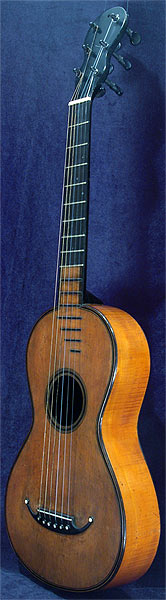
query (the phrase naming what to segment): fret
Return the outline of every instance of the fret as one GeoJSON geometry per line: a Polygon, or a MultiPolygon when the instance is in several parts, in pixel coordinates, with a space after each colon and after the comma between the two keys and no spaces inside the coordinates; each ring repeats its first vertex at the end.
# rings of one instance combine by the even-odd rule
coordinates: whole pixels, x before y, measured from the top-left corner
{"type": "Polygon", "coordinates": [[[65,223],[75,221],[85,220],[85,217],[80,217],[72,219],[67,219],[66,221],[66,219],[61,222],[65,223]]]}
{"type": "Polygon", "coordinates": [[[82,340],[77,338],[64,338],[64,341],[68,342],[81,343],[82,340]]]}
{"type": "Polygon", "coordinates": [[[83,267],[84,266],[83,262],[82,264],[70,264],[60,265],[60,268],[63,268],[70,267],[68,268],[73,267],[83,267]]]}
{"type": "MultiPolygon", "coordinates": [[[[66,328],[61,328],[62,331],[81,331],[81,328],[68,328],[64,327],[66,328]]],[[[74,318],[78,318],[80,317],[76,317],[74,318]]]]}
{"type": "Polygon", "coordinates": [[[82,162],[84,163],[79,163],[74,165],[70,165],[65,167],[67,169],[76,167],[83,166],[89,164],[86,162],[82,162]]]}
{"type": "Polygon", "coordinates": [[[59,315],[58,314],[57,319],[74,319],[80,321],[82,320],[82,317],[75,315],[59,315]]]}
{"type": "Polygon", "coordinates": [[[65,277],[65,279],[62,278],[61,281],[73,281],[71,282],[75,281],[73,282],[78,281],[82,281],[82,278],[78,277],[79,278],[75,277],[65,277]]]}
{"type": "Polygon", "coordinates": [[[61,253],[65,253],[66,255],[66,253],[75,252],[84,252],[84,249],[70,249],[68,250],[62,250],[61,253]]]}
{"type": "Polygon", "coordinates": [[[69,206],[73,205],[86,203],[86,200],[81,200],[83,201],[78,201],[72,202],[64,203],[64,206],[69,206]]]}
{"type": "Polygon", "coordinates": [[[75,315],[57,315],[57,319],[74,319],[80,321],[82,320],[82,317],[75,315]]]}
{"type": "Polygon", "coordinates": [[[86,123],[90,123],[89,122],[88,120],[83,122],[72,124],[74,125],[69,125],[69,129],[71,127],[74,127],[86,124],[86,123]]]}
{"type": "Polygon", "coordinates": [[[88,142],[83,142],[85,143],[75,144],[71,146],[67,146],[67,149],[72,148],[79,147],[83,146],[88,145],[88,142]]]}
{"type": "Polygon", "coordinates": [[[80,182],[78,183],[74,183],[63,186],[66,188],[76,186],[84,185],[88,182],[80,182]]]}
{"type": "Polygon", "coordinates": [[[64,307],[67,308],[65,307],[69,308],[68,307],[72,308],[73,307],[80,308],[81,305],[79,304],[70,304],[66,303],[68,304],[59,304],[59,308],[60,306],[61,308],[64,307]]]}
{"type": "Polygon", "coordinates": [[[62,239],[72,238],[85,237],[85,233],[81,234],[69,235],[66,235],[62,236],[62,239]]]}

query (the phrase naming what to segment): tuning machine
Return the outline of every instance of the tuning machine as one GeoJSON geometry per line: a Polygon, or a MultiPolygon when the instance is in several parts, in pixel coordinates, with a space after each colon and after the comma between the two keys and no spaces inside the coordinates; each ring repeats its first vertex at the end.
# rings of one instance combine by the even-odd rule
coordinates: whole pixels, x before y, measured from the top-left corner
{"type": "Polygon", "coordinates": [[[104,87],[102,85],[98,90],[97,94],[96,92],[96,97],[99,98],[105,95],[106,91],[104,87]]]}
{"type": "Polygon", "coordinates": [[[130,43],[133,45],[138,45],[141,41],[141,35],[137,32],[132,31],[128,26],[126,29],[126,33],[128,36],[130,40],[130,43]]]}
{"type": "Polygon", "coordinates": [[[80,71],[81,70],[75,67],[74,69],[73,67],[73,72],[75,73],[76,77],[80,78],[82,74],[82,72],[80,71]]]}
{"type": "Polygon", "coordinates": [[[105,84],[107,84],[110,88],[112,90],[119,96],[121,96],[123,94],[123,90],[115,83],[107,79],[105,80],[105,84]]]}
{"type": "Polygon", "coordinates": [[[124,70],[128,70],[131,69],[132,66],[130,61],[126,59],[122,56],[118,54],[114,51],[113,54],[114,57],[119,63],[120,64],[126,69],[124,70]]]}

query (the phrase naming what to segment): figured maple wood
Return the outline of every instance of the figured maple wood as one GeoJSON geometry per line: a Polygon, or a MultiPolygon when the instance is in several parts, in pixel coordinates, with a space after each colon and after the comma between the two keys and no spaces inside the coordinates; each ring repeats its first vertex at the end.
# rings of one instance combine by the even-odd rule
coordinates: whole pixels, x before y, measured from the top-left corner
{"type": "MultiPolygon", "coordinates": [[[[135,579],[144,573],[151,564],[157,548],[159,536],[159,514],[155,491],[147,466],[140,448],[137,433],[137,420],[147,384],[149,372],[149,353],[145,336],[136,322],[123,311],[106,307],[97,307],[98,315],[86,309],[73,307],[73,314],[81,316],[81,353],[73,355],[67,347],[65,353],[65,368],[75,370],[83,381],[86,392],[86,411],[82,422],[72,435],[72,459],[70,509],[70,514],[75,515],[78,526],[83,526],[91,514],[94,518],[94,522],[89,529],[80,535],[66,537],[42,528],[30,515],[24,502],[25,496],[30,499],[34,511],[39,505],[39,495],[45,414],[46,391],[48,380],[52,322],[52,312],[45,315],[35,326],[28,345],[27,362],[29,380],[34,407],[34,423],[30,434],[15,464],[9,480],[7,494],[7,524],[11,540],[16,552],[25,565],[35,574],[55,586],[76,590],[100,587],[108,579],[116,564],[121,540],[121,520],[119,504],[115,488],[99,447],[96,428],[98,416],[110,377],[112,366],[112,347],[110,335],[99,314],[105,315],[113,328],[116,339],[118,355],[117,372],[111,393],[104,412],[102,427],[103,440],[121,492],[126,516],[127,534],[125,552],[120,566],[110,585],[114,586],[135,579]]],[[[54,439],[54,430],[47,419],[46,440],[46,458],[49,445],[49,434],[51,430],[47,494],[45,486],[48,460],[44,460],[44,471],[41,504],[46,500],[53,510],[55,503],[59,432],[54,439]],[[50,494],[51,482],[52,472],[54,494],[50,494]]],[[[57,512],[62,510],[62,490],[64,481],[63,512],[67,512],[68,488],[68,478],[71,434],[61,435],[60,454],[60,466],[57,502],[57,512]],[[64,452],[65,454],[65,476],[63,481],[64,452]]],[[[64,334],[61,330],[63,319],[58,320],[55,312],[53,343],[53,352],[50,372],[51,376],[54,369],[54,356],[56,343],[58,350],[57,370],[63,367],[64,345],[64,334]]],[[[58,316],[65,315],[63,307],[58,316]]]]}
{"type": "Polygon", "coordinates": [[[116,338],[118,354],[118,362],[117,373],[111,394],[104,413],[102,428],[104,442],[115,474],[117,479],[123,500],[126,518],[126,545],[123,559],[118,572],[110,583],[111,587],[127,583],[142,576],[151,565],[157,550],[160,534],[160,520],[158,503],[154,486],[139,443],[137,428],[137,423],[149,376],[150,364],[149,350],[146,338],[142,330],[138,324],[130,315],[119,309],[107,307],[100,307],[100,312],[105,315],[112,327],[116,338]]]}

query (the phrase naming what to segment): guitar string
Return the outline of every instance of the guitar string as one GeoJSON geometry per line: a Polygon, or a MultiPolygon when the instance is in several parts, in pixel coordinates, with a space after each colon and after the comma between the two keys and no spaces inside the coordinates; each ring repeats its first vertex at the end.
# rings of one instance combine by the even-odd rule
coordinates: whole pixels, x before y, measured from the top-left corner
{"type": "MultiPolygon", "coordinates": [[[[69,392],[69,377],[71,357],[72,343],[72,338],[70,335],[69,350],[69,360],[68,381],[66,411],[65,444],[63,462],[63,479],[61,499],[61,515],[63,514],[64,494],[65,479],[66,469],[66,456],[67,434],[67,422],[68,414],[69,392]]],[[[84,119],[84,103],[78,105],[78,111],[76,105],[76,120],[78,123],[86,120],[86,116],[84,119]]],[[[83,216],[82,206],[77,204],[74,213],[74,203],[73,208],[74,216],[79,217],[79,218],[83,216]]],[[[81,177],[84,182],[84,177],[82,173],[82,168],[79,166],[76,173],[76,181],[81,179],[81,177]]],[[[80,249],[78,249],[79,241],[78,239],[77,243],[75,238],[75,243],[77,246],[78,253],[78,257],[76,262],[81,263],[82,258],[81,256],[80,249]]],[[[72,397],[72,416],[73,418],[74,398],[74,385],[75,379],[73,376],[72,397]]],[[[82,142],[83,140],[82,134],[77,127],[77,142],[82,142]]],[[[77,160],[78,154],[78,146],[75,154],[74,163],[81,165],[80,160],[82,159],[77,160]]],[[[77,200],[76,186],[74,192],[74,196],[72,197],[72,201],[77,200]]],[[[73,419],[71,419],[71,425],[70,440],[72,436],[73,419]]],[[[75,374],[76,353],[74,353],[74,368],[73,370],[75,374]]],[[[72,252],[69,253],[71,266],[72,266],[72,252]]],[[[70,238],[70,250],[72,246],[73,248],[72,238],[70,238]]],[[[81,220],[76,229],[78,230],[80,224],[80,233],[81,231],[81,220]]],[[[68,283],[68,293],[69,291],[69,281],[68,283]]],[[[76,307],[73,303],[73,309],[76,307]]],[[[69,481],[69,474],[67,479],[69,481]]],[[[82,191],[81,193],[81,199],[82,197],[82,191]]],[[[69,515],[68,507],[67,510],[69,515]]],[[[76,295],[79,297],[79,294],[76,295]]]]}
{"type": "MultiPolygon", "coordinates": [[[[70,448],[69,468],[68,483],[68,505],[67,512],[69,516],[69,505],[70,491],[71,469],[71,459],[72,437],[72,423],[73,419],[74,397],[74,379],[73,377],[72,396],[72,401],[71,422],[71,427],[70,448]]],[[[94,43],[97,31],[96,33],[95,31],[94,36],[92,42],[92,47],[86,61],[85,67],[77,86],[73,95],[73,99],[74,99],[79,96],[78,95],[79,89],[81,85],[87,66],[87,64],[90,59],[90,57],[94,43]]],[[[64,454],[63,473],[63,481],[62,492],[61,511],[61,515],[63,511],[63,507],[64,485],[65,469],[66,451],[66,437],[65,440],[65,450],[64,454]]],[[[66,424],[67,422],[68,400],[69,388],[69,383],[68,385],[67,399],[66,416],[66,424]]],[[[74,355],[74,371],[75,369],[75,359],[76,357],[74,355]]],[[[79,111],[80,109],[80,104],[79,106],[79,111]]],[[[79,118],[78,121],[79,123],[79,118]]]]}
{"type": "MultiPolygon", "coordinates": [[[[51,509],[52,487],[53,482],[53,478],[54,462],[53,462],[55,451],[55,447],[56,429],[54,432],[54,438],[52,454],[53,455],[51,472],[50,489],[50,497],[49,512],[51,509]]],[[[55,364],[56,360],[57,342],[58,321],[58,319],[57,318],[56,344],[55,345],[54,366],[53,370],[55,376],[55,364]]],[[[59,389],[59,382],[58,380],[55,406],[56,405],[55,420],[56,422],[57,410],[57,400],[59,389]]],[[[54,379],[53,377],[52,396],[52,400],[51,404],[52,408],[51,407],[51,412],[52,413],[53,403],[54,391],[54,379]]],[[[69,150],[72,145],[71,143],[72,133],[72,127],[70,133],[69,146],[69,150]]],[[[80,81],[79,81],[76,87],[76,91],[79,89],[80,85],[80,81]]],[[[59,290],[60,288],[61,282],[61,278],[60,276],[59,285],[59,290]]],[[[70,154],[68,152],[68,161],[69,159],[70,154]]],[[[70,115],[70,105],[69,107],[69,113],[70,115]]],[[[72,121],[70,122],[73,122],[73,114],[72,117],[72,121]]],[[[68,123],[69,121],[69,115],[68,116],[68,123]]],[[[68,128],[67,130],[67,136],[68,134],[68,128]]],[[[62,250],[64,245],[63,243],[62,248],[62,250]]],[[[51,413],[51,419],[52,418],[52,414],[51,413]]],[[[65,143],[68,144],[68,141],[65,143]]],[[[66,206],[66,210],[67,212],[67,208],[66,206]]],[[[66,164],[66,159],[65,162],[66,164]]]]}
{"type": "MultiPolygon", "coordinates": [[[[66,455],[67,433],[67,421],[68,415],[69,393],[69,377],[71,357],[70,351],[71,349],[71,342],[70,340],[69,351],[69,362],[68,371],[67,390],[66,409],[65,432],[64,444],[63,465],[62,471],[63,473],[62,481],[61,504],[61,517],[63,513],[64,491],[65,478],[66,462],[66,455]]],[[[72,265],[72,254],[71,250],[72,246],[72,240],[75,239],[71,237],[69,243],[67,239],[67,245],[69,257],[69,278],[70,276],[70,268],[72,265]],[[70,249],[69,247],[68,243],[70,245],[70,249]]],[[[78,206],[76,206],[76,211],[74,214],[74,203],[72,206],[72,215],[70,215],[72,220],[71,226],[71,230],[70,235],[73,236],[73,223],[74,225],[73,217],[73,213],[76,219],[77,217],[78,206]]],[[[80,112],[80,106],[79,104],[77,113],[77,105],[75,106],[76,124],[82,121],[79,114],[80,112]]],[[[72,202],[76,201],[76,185],[73,189],[72,202]]],[[[77,126],[75,142],[78,144],[79,138],[79,129],[77,126]]],[[[73,159],[73,163],[77,164],[78,160],[77,161],[78,147],[77,145],[77,150],[75,154],[75,158],[73,159]]],[[[72,164],[71,173],[71,181],[74,182],[73,176],[74,176],[73,166],[72,164]]],[[[68,280],[67,298],[69,298],[69,292],[70,284],[68,280]]],[[[71,308],[71,314],[74,314],[74,304],[71,308]]],[[[77,170],[75,174],[76,175],[75,182],[77,181],[77,170]]],[[[77,258],[73,261],[77,263],[77,258]]],[[[73,157],[74,157],[74,148],[73,150],[73,157]]],[[[72,300],[71,302],[68,303],[72,304],[72,300]]],[[[71,338],[72,333],[69,337],[71,338]]]]}
{"type": "MultiPolygon", "coordinates": [[[[48,406],[49,390],[49,386],[51,370],[51,363],[52,351],[53,337],[54,327],[55,315],[56,297],[57,289],[58,275],[59,257],[60,251],[61,235],[62,215],[63,209],[64,187],[64,180],[63,178],[62,200],[61,205],[60,226],[59,230],[58,253],[57,261],[56,276],[55,282],[54,301],[52,327],[51,339],[50,354],[49,364],[48,379],[47,393],[46,404],[45,425],[44,425],[43,448],[42,460],[41,471],[40,490],[39,495],[39,508],[41,505],[42,488],[43,480],[44,460],[45,456],[46,434],[47,418],[48,406]]],[[[91,56],[89,55],[85,64],[84,72],[83,72],[81,77],[75,89],[74,93],[73,98],[78,97],[79,93],[79,89],[81,85],[87,66],[88,62],[91,56]]],[[[94,38],[92,41],[92,48],[94,43],[97,31],[96,33],[95,31],[94,38]]],[[[67,150],[67,141],[66,143],[66,152],[67,150]]],[[[90,53],[91,55],[92,49],[90,53]]],[[[54,381],[53,384],[54,386],[54,381]]]]}
{"type": "MultiPolygon", "coordinates": [[[[41,506],[42,489],[43,479],[44,463],[45,451],[46,439],[47,417],[48,406],[49,390],[49,386],[51,371],[51,362],[53,343],[54,326],[55,320],[55,314],[56,298],[57,292],[58,274],[58,270],[60,254],[61,238],[62,222],[63,206],[64,184],[64,179],[63,177],[62,198],[61,204],[60,221],[59,231],[58,246],[57,260],[55,281],[54,294],[53,315],[52,319],[51,340],[50,350],[49,365],[48,376],[47,393],[46,397],[45,420],[44,427],[43,444],[43,448],[41,468],[40,490],[39,493],[39,509],[41,506]]],[[[67,149],[67,145],[66,143],[66,147],[65,156],[66,154],[67,149]]]]}
{"type": "MultiPolygon", "coordinates": [[[[60,301],[61,293],[61,282],[63,274],[63,268],[60,274],[59,281],[58,308],[57,313],[57,323],[56,330],[55,347],[53,369],[53,383],[52,388],[51,409],[51,413],[52,413],[53,409],[53,403],[55,402],[55,421],[53,433],[53,437],[52,458],[52,463],[50,481],[50,494],[49,511],[51,510],[52,488],[53,481],[54,459],[56,437],[57,407],[58,398],[59,390],[59,374],[61,358],[62,338],[62,327],[61,329],[61,333],[58,341],[59,325],[59,318],[61,299],[60,301]],[[58,342],[59,342],[59,363],[57,371],[58,372],[57,383],[56,395],[56,399],[54,401],[55,378],[56,366],[56,362],[58,342]]],[[[47,455],[47,483],[48,485],[48,478],[50,455],[50,449],[51,441],[52,427],[51,423],[52,415],[51,414],[49,435],[49,451],[47,455]]],[[[71,146],[72,130],[69,131],[69,126],[68,126],[66,146],[71,146]]],[[[68,171],[66,176],[66,172],[67,152],[66,154],[65,166],[64,173],[64,180],[67,186],[68,184],[68,180],[69,176],[68,171]]],[[[65,224],[67,213],[67,208],[65,205],[65,209],[63,212],[64,222],[63,229],[63,233],[65,233],[65,224]]],[[[60,272],[63,264],[64,236],[63,237],[63,241],[61,246],[62,254],[61,259],[60,272]]],[[[46,505],[47,488],[47,484],[45,490],[45,503],[46,505]]],[[[70,121],[70,112],[69,110],[68,125],[70,121]]],[[[68,188],[67,187],[64,196],[65,199],[68,188]]],[[[68,160],[70,160],[70,153],[68,153],[68,160]]]]}
{"type": "MultiPolygon", "coordinates": [[[[98,54],[96,58],[96,60],[93,66],[95,66],[96,67],[100,59],[103,49],[102,47],[101,50],[98,54]]],[[[112,24],[111,22],[105,35],[104,41],[105,40],[109,32],[109,31],[112,24]]],[[[88,80],[91,79],[90,83],[89,84],[89,91],[91,86],[92,80],[94,75],[90,76],[92,77],[89,76],[88,80]]],[[[50,356],[52,355],[52,351],[53,335],[51,337],[51,343],[50,356]]],[[[41,482],[43,478],[43,459],[42,461],[41,478],[41,482]]],[[[45,447],[45,442],[46,432],[44,432],[44,439],[43,448],[46,448],[45,447]]],[[[55,293],[54,301],[54,305],[55,305],[56,299],[56,295],[55,293]]],[[[39,505],[40,507],[41,497],[41,492],[40,495],[39,505]]],[[[87,87],[87,81],[86,84],[84,87],[85,90],[87,87]]],[[[54,324],[52,326],[52,332],[54,329],[54,324]]],[[[53,317],[53,322],[54,322],[55,316],[54,314],[53,317]]],[[[49,366],[49,373],[50,371],[50,364],[49,366]]],[[[46,412],[46,419],[47,417],[47,410],[46,412]]],[[[48,398],[48,393],[47,395],[47,400],[48,398]]],[[[56,287],[57,289],[57,285],[56,283],[56,287]]],[[[40,485],[40,489],[41,491],[41,487],[40,485]]],[[[88,58],[87,61],[88,63],[88,58]]],[[[50,363],[51,365],[51,360],[50,363]]],[[[54,381],[53,384],[54,386],[54,381]]],[[[44,449],[43,450],[44,453],[44,449]]],[[[57,263],[58,265],[58,262],[57,263]]],[[[50,377],[49,378],[50,380],[50,377]]]]}
{"type": "MultiPolygon", "coordinates": [[[[61,441],[62,418],[63,399],[64,379],[64,368],[65,354],[66,344],[64,344],[63,366],[62,388],[61,389],[61,404],[60,415],[59,432],[58,447],[57,468],[56,482],[55,499],[55,514],[56,516],[57,506],[59,480],[60,455],[61,441]]],[[[65,261],[65,265],[63,268],[63,276],[65,282],[66,280],[66,272],[67,258],[67,254],[66,252],[65,261]]],[[[74,105],[72,105],[72,122],[73,124],[73,113],[74,114],[74,126],[76,121],[76,112],[75,115],[74,112],[74,105]]],[[[68,239],[70,226],[69,224],[69,220],[68,218],[67,234],[67,238],[65,239],[68,239]]],[[[72,139],[72,144],[70,145],[73,145],[73,140],[75,144],[75,142],[76,132],[74,127],[74,136],[72,139]]],[[[65,329],[67,326],[67,322],[68,310],[66,310],[66,312],[65,329]]],[[[71,188],[70,186],[69,193],[69,202],[70,204],[71,192],[71,188]]],[[[68,181],[70,181],[70,174],[68,174],[68,181]]],[[[72,130],[73,125],[72,125],[70,130],[72,130]]],[[[71,157],[72,155],[72,151],[70,155],[71,157]]],[[[65,233],[65,229],[64,227],[64,231],[65,233]]]]}
{"type": "MultiPolygon", "coordinates": [[[[78,94],[80,86],[81,86],[81,80],[79,80],[78,84],[77,84],[75,92],[77,93],[75,94],[78,94]]],[[[58,484],[56,481],[56,497],[55,506],[57,506],[57,494],[58,484]]],[[[58,449],[58,451],[58,463],[57,470],[59,474],[59,451],[58,449]]],[[[88,56],[87,62],[88,62],[89,58],[88,56]]],[[[56,507],[55,509],[55,515],[56,513],[56,507]]],[[[58,474],[58,479],[59,477],[59,476],[58,474]]],[[[63,389],[62,392],[63,394],[63,389]]],[[[95,39],[95,36],[94,37],[95,39]]],[[[85,73],[85,70],[84,71],[85,73]]]]}
{"type": "MultiPolygon", "coordinates": [[[[84,75],[86,69],[86,65],[83,73],[80,79],[76,88],[75,93],[73,97],[77,95],[77,91],[78,91],[81,85],[82,79],[84,75]]],[[[56,480],[56,499],[55,506],[57,506],[57,493],[58,485],[56,480]]],[[[59,474],[59,449],[58,447],[58,449],[58,466],[57,468],[59,474]]],[[[95,40],[96,34],[98,32],[95,32],[92,44],[92,48],[94,43],[95,40]]],[[[90,58],[90,54],[87,59],[86,64],[87,64],[90,58]]],[[[55,509],[55,515],[56,513],[56,507],[55,509]]],[[[91,51],[92,53],[92,49],[91,47],[91,51]]],[[[59,477],[59,476],[58,474],[58,479],[59,477]]]]}
{"type": "MultiPolygon", "coordinates": [[[[71,474],[72,454],[72,443],[73,439],[72,430],[73,417],[74,399],[74,380],[73,378],[72,395],[72,403],[71,424],[71,431],[70,440],[69,455],[69,459],[68,480],[68,485],[67,506],[67,513],[69,516],[70,512],[70,499],[71,479],[71,474]]],[[[82,119],[86,121],[87,119],[87,112],[89,117],[89,104],[88,100],[85,104],[85,114],[82,119]]],[[[78,370],[80,374],[80,369],[82,354],[82,349],[81,347],[81,352],[79,355],[79,366],[78,370]]],[[[87,141],[87,134],[86,136],[87,131],[85,131],[85,135],[82,141],[87,141]]],[[[83,179],[84,181],[86,170],[84,166],[83,168],[84,174],[83,179]]],[[[83,282],[82,284],[82,305],[83,303],[83,282]]],[[[75,370],[75,365],[76,355],[74,355],[74,372],[75,370]]],[[[87,214],[87,203],[86,205],[86,216],[87,214]]],[[[85,267],[85,256],[84,258],[84,269],[85,267]]],[[[82,337],[82,326],[81,328],[81,339],[82,337]]],[[[81,231],[81,221],[80,223],[80,233],[81,231]]],[[[86,195],[86,204],[87,202],[87,193],[86,195]]],[[[82,211],[82,214],[84,214],[84,211],[82,211]]],[[[84,106],[83,109],[84,111],[84,106]]]]}
{"type": "MultiPolygon", "coordinates": [[[[50,512],[51,504],[52,487],[53,475],[53,460],[52,462],[51,476],[50,487],[50,506],[49,510],[50,512]]],[[[52,417],[53,400],[54,394],[54,382],[55,380],[53,376],[52,396],[51,407],[51,419],[52,417]]],[[[57,400],[59,388],[59,378],[58,381],[56,399],[56,408],[57,406],[57,400]]],[[[55,439],[54,437],[53,450],[53,454],[54,456],[55,444],[55,439]]],[[[49,461],[47,461],[47,480],[48,478],[48,471],[49,461]]],[[[79,81],[76,87],[76,92],[80,86],[80,82],[79,81]]],[[[70,138],[71,140],[72,134],[72,129],[71,127],[70,138]]],[[[46,503],[46,495],[47,491],[45,494],[45,505],[46,503]]],[[[70,148],[72,144],[71,144],[69,140],[69,146],[70,148]]],[[[58,328],[58,318],[57,320],[57,330],[58,328]]],[[[55,374],[55,365],[54,367],[54,376],[55,374]]],[[[56,355],[56,348],[55,349],[55,357],[56,355]]],[[[70,113],[70,106],[69,108],[69,115],[70,113]]],[[[56,339],[57,337],[57,331],[56,333],[56,339]]],[[[57,340],[56,342],[56,346],[57,346],[57,340]]],[[[55,364],[55,359],[54,361],[54,366],[55,364]]],[[[47,482],[46,484],[46,489],[47,487],[47,482]]],[[[50,428],[51,430],[51,426],[50,424],[50,428]]],[[[73,112],[73,107],[72,110],[73,112]]],[[[73,115],[72,118],[73,120],[73,115]]],[[[67,206],[66,209],[67,211],[67,206]]]]}
{"type": "MultiPolygon", "coordinates": [[[[55,371],[54,371],[52,383],[51,404],[49,431],[48,445],[47,454],[46,475],[45,484],[44,505],[44,510],[46,507],[47,492],[48,478],[49,456],[50,447],[51,433],[52,427],[51,423],[52,417],[53,407],[54,391],[54,387],[55,371]]],[[[65,170],[64,172],[63,188],[62,205],[62,217],[63,215],[63,206],[65,183],[65,170]]],[[[47,419],[48,409],[49,389],[49,384],[48,386],[47,404],[46,409],[46,421],[47,419]]],[[[56,351],[57,343],[58,327],[56,327],[55,342],[55,353],[56,351]]],[[[67,145],[68,141],[68,137],[67,136],[66,145],[65,159],[65,163],[66,165],[67,145]]],[[[59,381],[58,382],[57,388],[57,392],[58,394],[59,381]]],[[[50,375],[51,373],[49,371],[49,383],[50,381],[50,375]]],[[[59,305],[59,296],[58,298],[58,307],[59,305]]],[[[62,229],[62,222],[61,224],[61,231],[62,229]]],[[[59,261],[58,259],[58,265],[56,266],[59,266],[59,261]]],[[[51,359],[52,357],[52,352],[51,353],[51,359]]],[[[53,344],[52,346],[52,350],[53,350],[53,344]]],[[[69,121],[69,117],[68,115],[68,119],[69,121]]],[[[57,322],[58,324],[58,320],[57,318],[57,322]]],[[[60,257],[60,252],[59,255],[60,257]]],[[[59,289],[60,291],[60,286],[59,289]]]]}

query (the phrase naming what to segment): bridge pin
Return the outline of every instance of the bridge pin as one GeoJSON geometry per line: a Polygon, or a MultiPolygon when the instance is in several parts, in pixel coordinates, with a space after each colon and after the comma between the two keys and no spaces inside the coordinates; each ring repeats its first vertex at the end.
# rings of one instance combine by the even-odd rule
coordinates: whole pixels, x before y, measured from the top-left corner
{"type": "Polygon", "coordinates": [[[66,525],[65,528],[68,532],[69,529],[69,525],[66,525]]]}
{"type": "Polygon", "coordinates": [[[90,516],[88,520],[90,524],[91,523],[93,522],[93,517],[90,516]]]}
{"type": "Polygon", "coordinates": [[[47,526],[50,527],[51,523],[49,522],[47,522],[47,526]]]}
{"type": "Polygon", "coordinates": [[[42,520],[43,525],[45,525],[46,521],[44,520],[42,520]]]}
{"type": "Polygon", "coordinates": [[[60,530],[62,530],[64,526],[63,525],[62,523],[59,527],[60,530]]]}
{"type": "Polygon", "coordinates": [[[57,526],[56,522],[55,524],[54,522],[53,527],[56,528],[57,526]]]}

